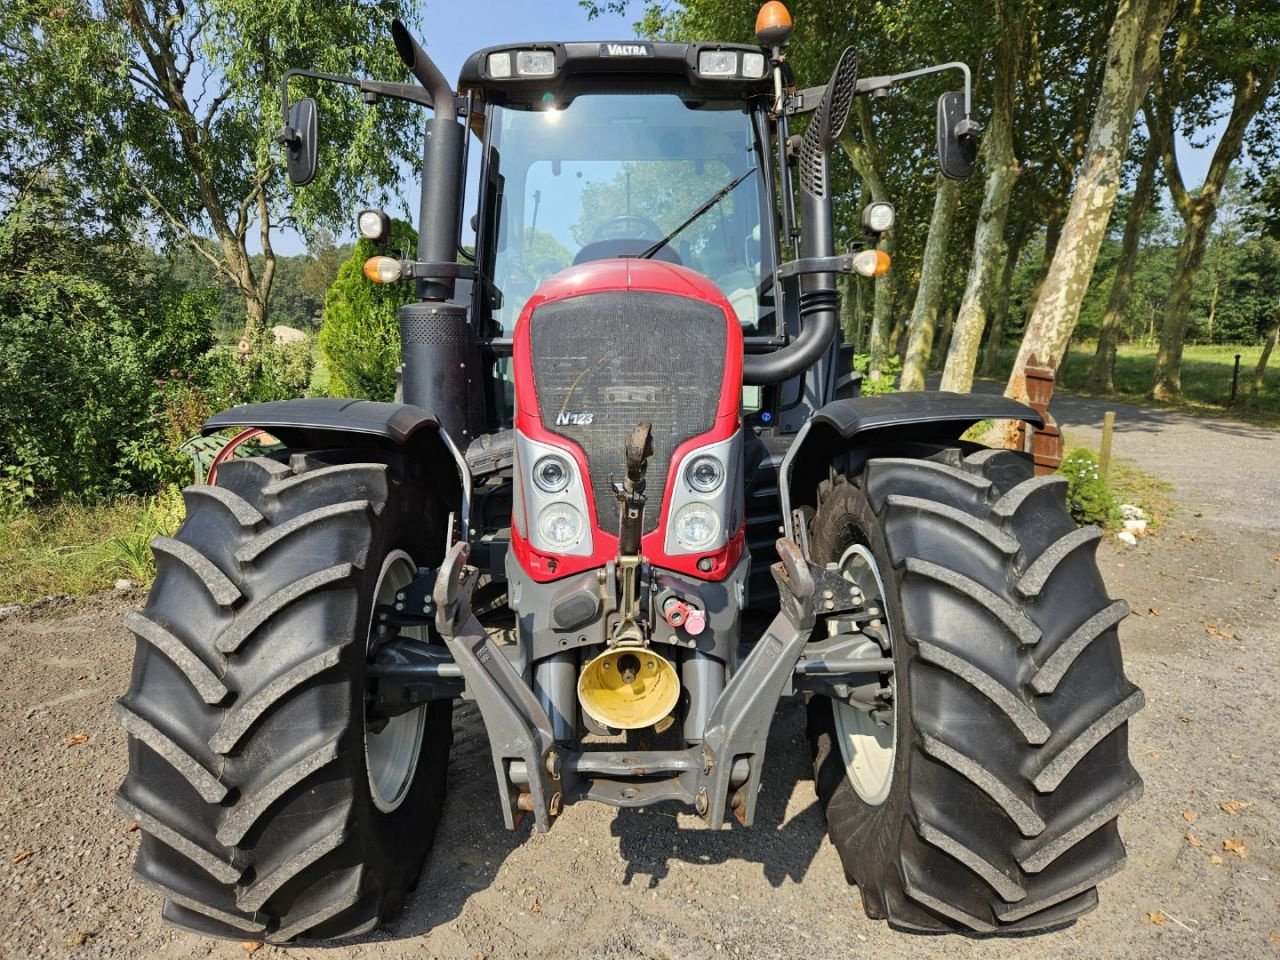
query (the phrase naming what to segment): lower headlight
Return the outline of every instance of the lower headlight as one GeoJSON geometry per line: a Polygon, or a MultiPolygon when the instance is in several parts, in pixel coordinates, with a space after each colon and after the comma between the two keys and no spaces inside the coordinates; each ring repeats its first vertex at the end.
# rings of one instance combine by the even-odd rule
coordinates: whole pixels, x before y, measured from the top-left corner
{"type": "Polygon", "coordinates": [[[690,503],[679,510],[674,519],[674,528],[677,541],[682,548],[693,550],[701,550],[709,547],[715,543],[720,533],[720,520],[713,507],[702,503],[690,503]]]}
{"type": "Polygon", "coordinates": [[[574,546],[582,540],[583,528],[583,519],[581,513],[574,507],[567,503],[553,503],[543,509],[538,518],[538,529],[544,543],[554,549],[566,549],[574,546]]]}

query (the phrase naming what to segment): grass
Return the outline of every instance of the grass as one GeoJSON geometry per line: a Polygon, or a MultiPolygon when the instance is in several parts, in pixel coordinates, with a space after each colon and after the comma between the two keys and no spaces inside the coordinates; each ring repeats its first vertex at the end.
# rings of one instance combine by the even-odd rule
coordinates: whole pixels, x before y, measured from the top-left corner
{"type": "Polygon", "coordinates": [[[83,596],[111,587],[117,578],[126,578],[145,585],[154,577],[154,565],[149,545],[154,536],[173,532],[182,516],[182,500],[175,489],[150,498],[124,497],[105,503],[64,502],[56,505],[27,507],[0,517],[0,603],[24,603],[49,595],[83,596]]]}
{"type": "MultiPolygon", "coordinates": [[[[1156,347],[1130,343],[1119,348],[1114,371],[1115,391],[1107,396],[1136,403],[1181,409],[1194,414],[1220,416],[1266,426],[1280,426],[1280,355],[1274,356],[1257,397],[1249,397],[1249,386],[1262,349],[1261,345],[1244,346],[1192,344],[1185,346],[1181,372],[1183,400],[1174,404],[1156,404],[1145,396],[1151,387],[1155,364],[1156,347]],[[1236,353],[1242,355],[1237,402],[1230,403],[1231,382],[1236,353]]],[[[1073,392],[1090,393],[1085,389],[1096,346],[1092,343],[1073,344],[1068,354],[1061,386],[1073,392]]],[[[1013,352],[1002,356],[1000,379],[1005,379],[1012,364],[1013,352]]]]}
{"type": "Polygon", "coordinates": [[[313,363],[311,378],[306,395],[313,397],[323,397],[328,395],[328,389],[331,378],[323,352],[320,348],[318,335],[313,335],[311,340],[312,346],[311,350],[313,363]]]}
{"type": "Polygon", "coordinates": [[[1173,485],[1168,481],[1140,470],[1131,460],[1112,461],[1107,478],[1108,483],[1118,503],[1127,503],[1140,506],[1145,513],[1149,531],[1155,531],[1174,511],[1174,502],[1171,496],[1173,485]]]}

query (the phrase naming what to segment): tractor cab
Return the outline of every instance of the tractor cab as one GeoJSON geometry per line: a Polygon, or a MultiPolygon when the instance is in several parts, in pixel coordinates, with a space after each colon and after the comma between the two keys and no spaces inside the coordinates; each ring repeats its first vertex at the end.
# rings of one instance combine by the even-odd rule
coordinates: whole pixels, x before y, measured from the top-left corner
{"type": "Polygon", "coordinates": [[[534,45],[483,49],[467,60],[458,85],[479,103],[472,126],[485,143],[477,241],[478,269],[493,279],[492,288],[479,288],[475,311],[494,331],[508,334],[535,287],[558,271],[587,262],[618,257],[646,257],[686,266],[711,279],[730,301],[743,328],[752,332],[773,327],[773,269],[776,259],[766,102],[769,90],[764,56],[758,48],[633,41],[534,45]]]}

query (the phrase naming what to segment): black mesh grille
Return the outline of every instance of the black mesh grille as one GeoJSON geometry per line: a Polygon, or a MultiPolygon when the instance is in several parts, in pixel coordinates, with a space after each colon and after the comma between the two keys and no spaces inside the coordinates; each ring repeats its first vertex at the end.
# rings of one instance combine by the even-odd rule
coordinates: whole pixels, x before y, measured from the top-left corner
{"type": "Polygon", "coordinates": [[[645,531],[656,529],[671,456],[679,444],[711,429],[721,391],[727,335],[726,317],[719,306],[678,296],[640,290],[588,294],[539,306],[531,315],[532,366],[543,427],[580,445],[588,458],[599,528],[617,534],[619,509],[610,484],[625,475],[624,441],[639,421],[651,421],[654,451],[647,472],[645,531]]]}

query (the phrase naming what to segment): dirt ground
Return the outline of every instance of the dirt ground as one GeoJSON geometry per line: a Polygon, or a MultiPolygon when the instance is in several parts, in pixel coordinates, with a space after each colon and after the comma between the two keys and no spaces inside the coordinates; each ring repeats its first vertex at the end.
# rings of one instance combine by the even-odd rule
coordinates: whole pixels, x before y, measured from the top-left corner
{"type": "MultiPolygon", "coordinates": [[[[899,933],[862,915],[857,890],[846,884],[814,798],[799,703],[783,703],[775,721],[757,828],[708,832],[696,818],[664,807],[640,813],[584,804],[569,808],[547,835],[503,831],[482,725],[474,708],[459,709],[449,797],[437,847],[399,925],[345,947],[293,947],[295,958],[566,958],[877,957],[1280,957],[1280,709],[1280,433],[1111,404],[1119,413],[1116,454],[1174,482],[1177,513],[1157,534],[1132,547],[1105,542],[1099,554],[1113,594],[1127,598],[1135,612],[1122,629],[1129,673],[1145,690],[1149,706],[1131,723],[1134,760],[1146,780],[1146,798],[1121,819],[1130,854],[1127,869],[1101,886],[1101,907],[1070,928],[1036,937],[997,940],[899,933]]],[[[108,707],[126,687],[133,644],[119,622],[139,596],[103,597],[11,616],[0,624],[0,957],[244,958],[242,945],[190,936],[160,923],[158,898],[132,881],[129,868],[139,839],[110,805],[126,766],[124,736],[108,719],[108,707]]],[[[1104,404],[1062,397],[1053,406],[1071,441],[1096,442],[1104,404]]],[[[254,954],[255,960],[284,954],[269,945],[254,954]]]]}

